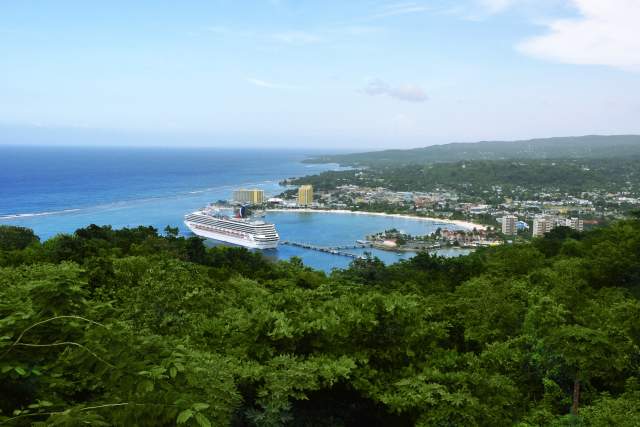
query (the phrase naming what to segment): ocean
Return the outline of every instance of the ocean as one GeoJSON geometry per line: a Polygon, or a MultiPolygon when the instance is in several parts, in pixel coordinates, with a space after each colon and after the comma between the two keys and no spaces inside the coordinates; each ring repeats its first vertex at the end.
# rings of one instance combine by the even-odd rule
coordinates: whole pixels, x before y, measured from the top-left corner
{"type": "MultiPolygon", "coordinates": [[[[0,146],[0,224],[18,225],[31,228],[44,240],[61,233],[68,233],[93,223],[100,225],[109,224],[116,228],[149,224],[161,230],[168,225],[179,227],[183,235],[190,232],[181,222],[184,215],[211,202],[231,197],[233,189],[250,186],[264,189],[267,196],[276,195],[285,189],[278,184],[284,178],[313,174],[339,167],[334,164],[319,165],[301,163],[312,153],[292,150],[238,150],[226,149],[32,147],[0,146]]],[[[439,224],[411,219],[316,213],[291,213],[273,212],[267,214],[267,220],[275,223],[282,239],[326,246],[336,246],[352,243],[368,234],[395,227],[412,234],[432,232],[439,224]]],[[[265,254],[269,257],[282,260],[298,255],[307,265],[327,271],[348,266],[352,258],[281,245],[277,250],[265,254]]],[[[371,251],[388,263],[412,256],[381,251],[371,251]]],[[[461,251],[446,251],[444,255],[459,255],[461,251]]],[[[363,250],[353,250],[360,255],[363,250]]]]}

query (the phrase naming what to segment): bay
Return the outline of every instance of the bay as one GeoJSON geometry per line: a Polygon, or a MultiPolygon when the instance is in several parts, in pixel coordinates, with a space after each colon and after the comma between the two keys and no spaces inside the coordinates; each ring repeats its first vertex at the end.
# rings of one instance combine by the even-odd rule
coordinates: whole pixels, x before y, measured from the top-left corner
{"type": "MultiPolygon", "coordinates": [[[[68,233],[90,224],[111,225],[115,228],[151,225],[161,230],[167,225],[178,226],[183,235],[190,234],[182,222],[183,215],[214,201],[230,198],[234,188],[255,187],[264,189],[266,195],[276,195],[284,189],[278,183],[284,178],[312,174],[337,168],[337,165],[311,165],[300,162],[313,153],[307,151],[206,149],[35,147],[2,146],[0,150],[0,224],[18,225],[31,228],[44,240],[61,233],[68,233]]],[[[438,223],[403,218],[323,213],[268,212],[266,219],[275,223],[282,239],[324,246],[339,246],[351,244],[369,234],[393,228],[412,234],[426,234],[436,230],[438,223]]],[[[297,255],[307,265],[327,271],[348,266],[352,258],[282,245],[278,249],[264,254],[275,259],[286,259],[297,255]]],[[[408,258],[413,254],[368,250],[388,263],[408,258]]],[[[444,251],[443,255],[454,256],[465,252],[460,251],[444,251]]],[[[349,251],[360,256],[365,251],[358,249],[349,251]]]]}

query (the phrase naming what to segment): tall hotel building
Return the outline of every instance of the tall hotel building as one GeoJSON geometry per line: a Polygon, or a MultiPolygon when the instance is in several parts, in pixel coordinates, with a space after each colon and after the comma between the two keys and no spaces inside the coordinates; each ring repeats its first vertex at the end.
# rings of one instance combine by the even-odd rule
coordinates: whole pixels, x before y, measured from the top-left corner
{"type": "Polygon", "coordinates": [[[517,217],[513,215],[507,215],[502,218],[502,233],[505,235],[516,235],[517,233],[517,217]]]}
{"type": "Polygon", "coordinates": [[[298,190],[298,205],[303,206],[307,206],[312,204],[313,200],[313,187],[310,185],[301,185],[298,190]]]}
{"type": "Polygon", "coordinates": [[[264,203],[264,191],[259,189],[240,189],[233,192],[233,201],[241,203],[247,203],[257,205],[264,203]]]}

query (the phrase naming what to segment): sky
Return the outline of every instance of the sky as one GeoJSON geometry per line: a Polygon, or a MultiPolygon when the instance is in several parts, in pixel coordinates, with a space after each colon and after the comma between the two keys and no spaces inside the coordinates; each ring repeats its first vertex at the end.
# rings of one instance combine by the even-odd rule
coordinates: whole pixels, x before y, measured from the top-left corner
{"type": "Polygon", "coordinates": [[[640,134],[640,0],[560,0],[302,1],[286,0],[132,1],[4,0],[0,2],[0,144],[150,145],[370,149],[415,147],[441,143],[594,134],[640,134]]]}

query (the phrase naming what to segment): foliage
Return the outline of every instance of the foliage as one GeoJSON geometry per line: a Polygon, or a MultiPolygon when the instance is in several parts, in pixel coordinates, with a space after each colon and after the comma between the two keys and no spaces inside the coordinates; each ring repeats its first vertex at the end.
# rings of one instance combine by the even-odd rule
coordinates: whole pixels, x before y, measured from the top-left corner
{"type": "Polygon", "coordinates": [[[27,228],[3,225],[0,225],[0,250],[6,251],[17,250],[22,250],[31,244],[39,241],[39,238],[34,234],[32,230],[27,228]]]}
{"type": "Polygon", "coordinates": [[[612,159],[602,158],[574,160],[561,159],[545,160],[480,160],[427,164],[416,161],[408,165],[385,164],[366,169],[358,170],[326,171],[320,174],[293,179],[286,182],[294,185],[311,184],[318,190],[330,190],[342,185],[356,185],[375,188],[381,186],[396,191],[433,191],[437,189],[453,190],[471,196],[486,198],[488,194],[493,194],[496,187],[500,187],[500,193],[504,196],[520,195],[525,197],[534,192],[547,191],[558,191],[579,195],[584,191],[607,190],[618,191],[622,189],[637,191],[640,187],[640,175],[637,168],[638,158],[620,159],[612,159]]]}
{"type": "Polygon", "coordinates": [[[200,239],[179,237],[168,227],[163,237],[152,227],[116,230],[95,225],[39,243],[35,238],[17,246],[11,236],[29,234],[23,230],[6,230],[0,258],[0,425],[58,425],[313,426],[358,425],[429,426],[638,425],[640,406],[638,381],[640,353],[640,220],[627,220],[583,234],[560,230],[532,243],[484,249],[460,258],[443,258],[424,253],[388,267],[375,257],[354,261],[350,268],[327,275],[304,266],[297,258],[287,262],[268,262],[261,255],[237,248],[206,248],[200,239]]]}

